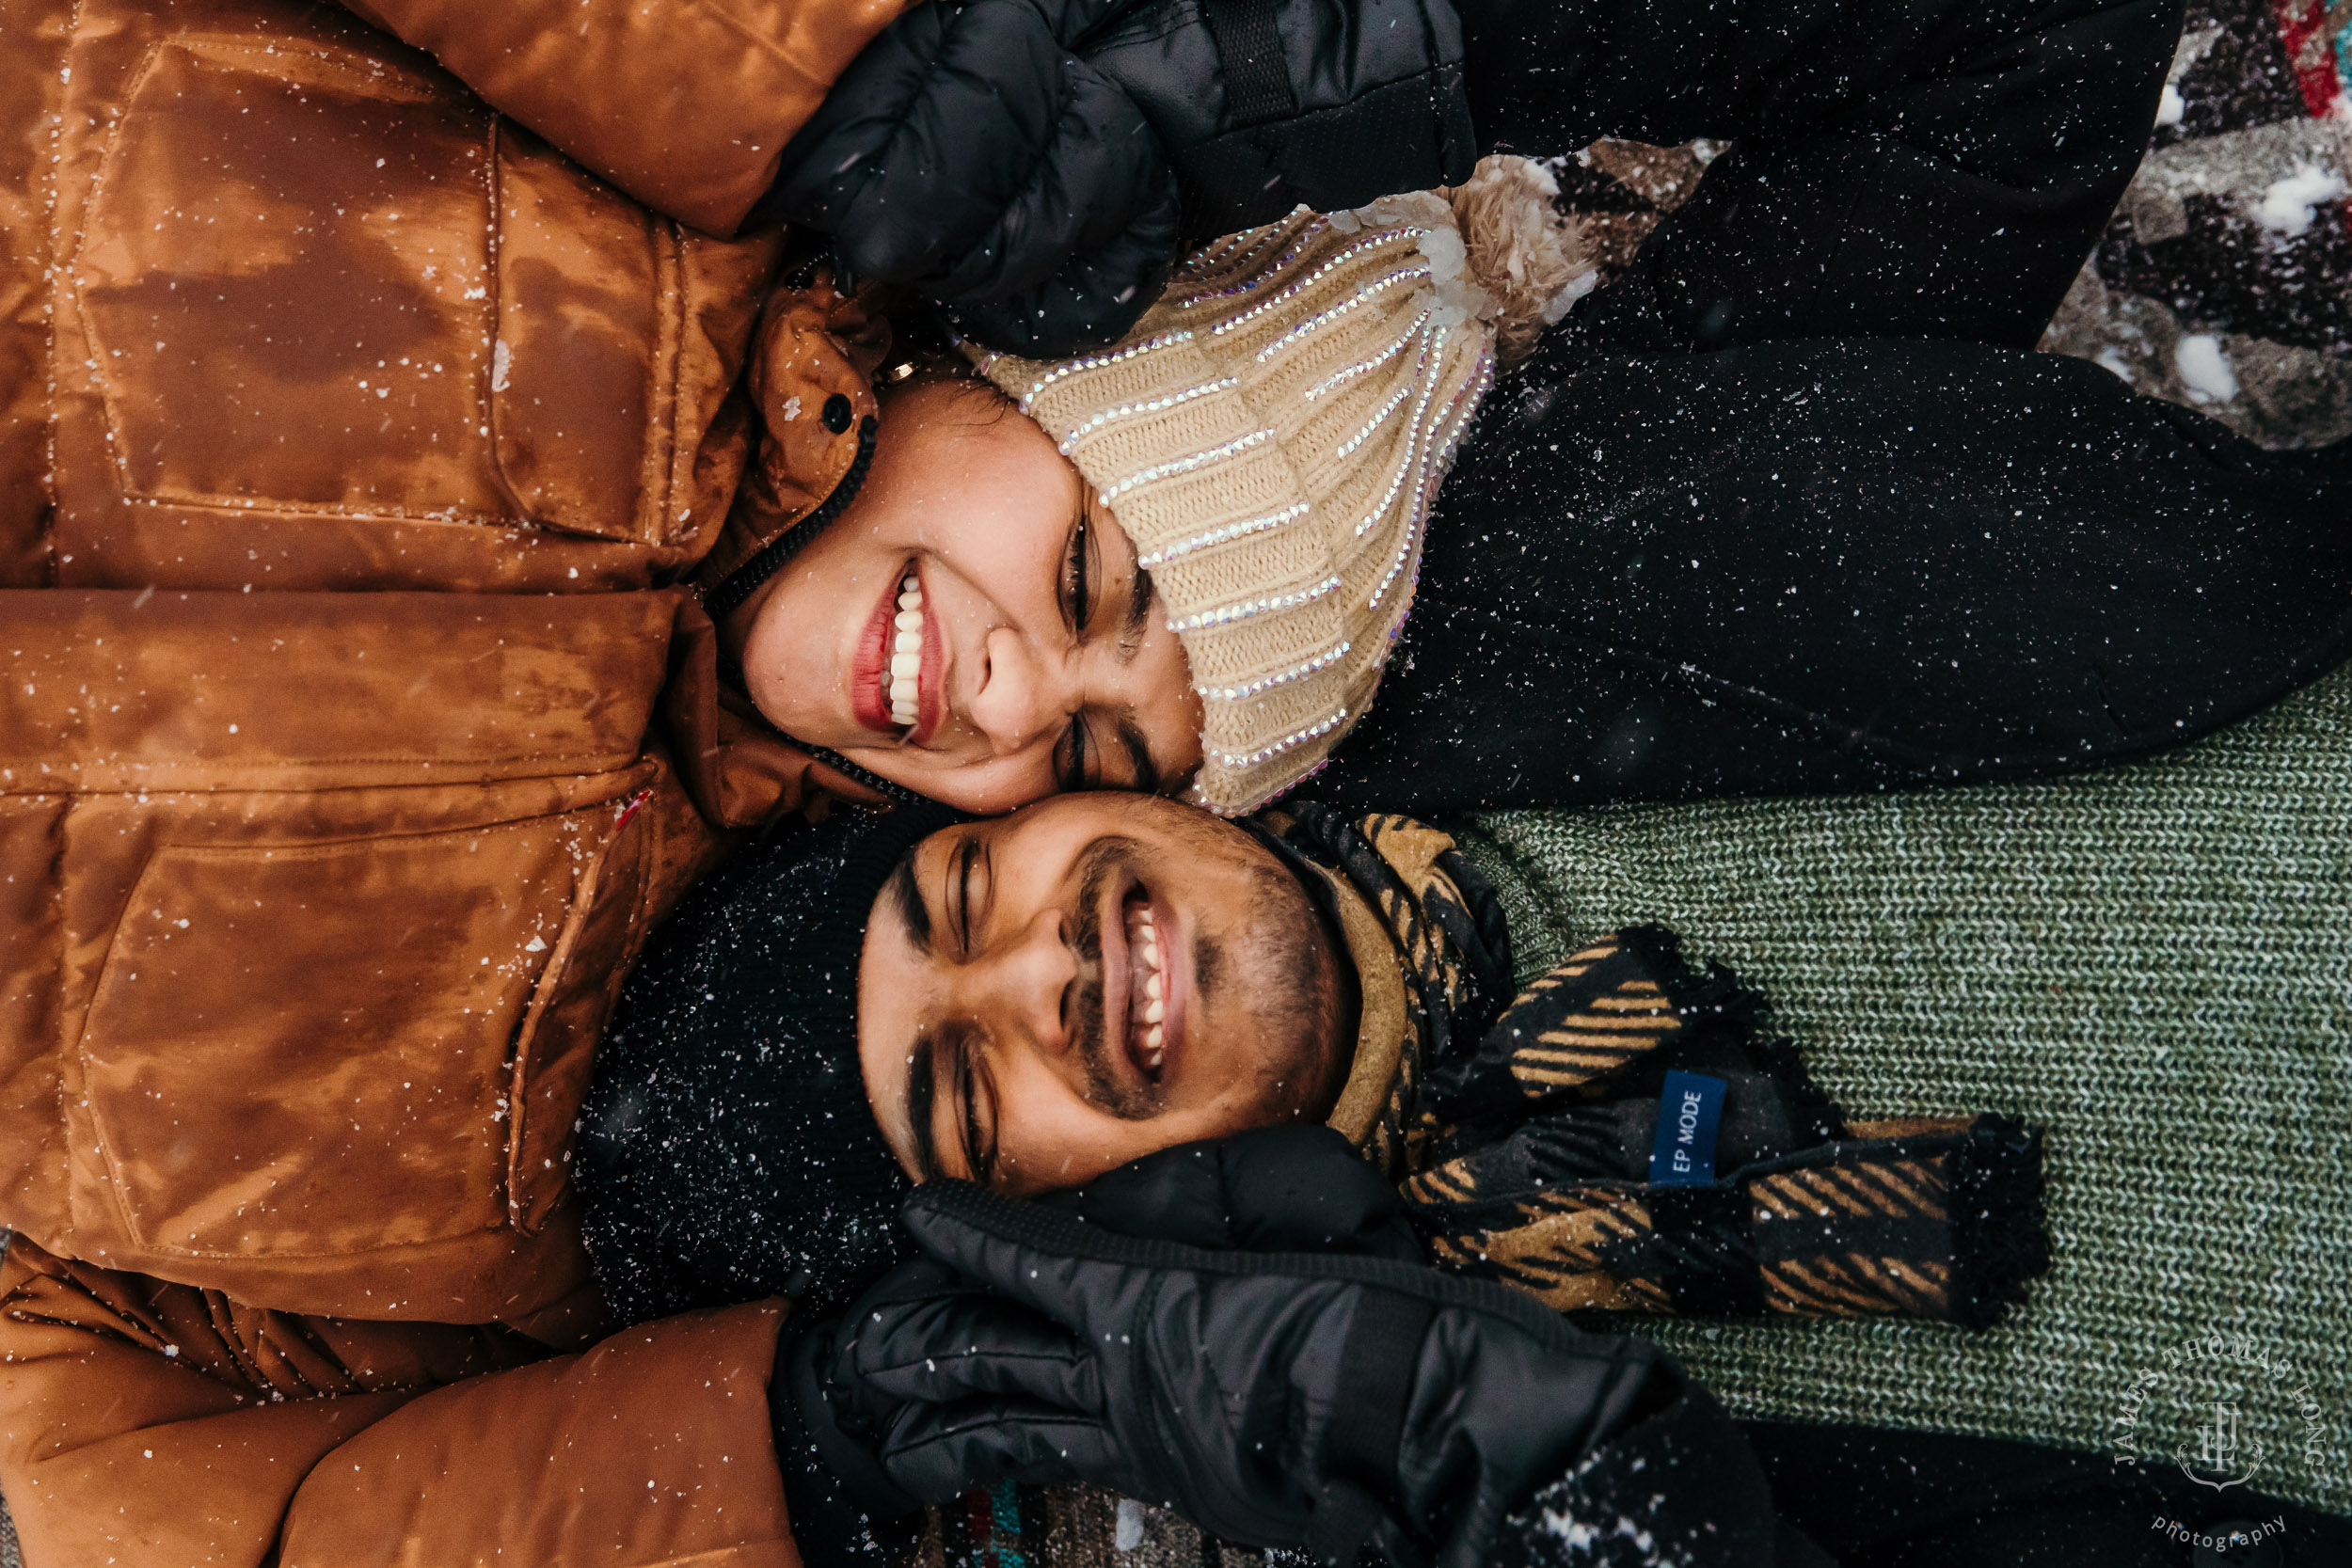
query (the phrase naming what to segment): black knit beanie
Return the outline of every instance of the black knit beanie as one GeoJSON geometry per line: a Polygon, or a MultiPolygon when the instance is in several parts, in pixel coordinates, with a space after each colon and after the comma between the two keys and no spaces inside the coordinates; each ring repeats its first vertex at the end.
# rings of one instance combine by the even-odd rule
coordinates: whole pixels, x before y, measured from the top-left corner
{"type": "Polygon", "coordinates": [[[851,810],[743,852],[691,892],[660,930],[626,985],[596,1063],[576,1146],[575,1171],[589,1257],[615,1320],[624,1323],[782,1293],[818,1312],[842,1301],[907,1249],[895,1214],[908,1185],[871,1117],[862,1081],[854,1022],[858,958],[871,905],[899,857],[927,834],[961,818],[928,802],[877,814],[851,810]]]}

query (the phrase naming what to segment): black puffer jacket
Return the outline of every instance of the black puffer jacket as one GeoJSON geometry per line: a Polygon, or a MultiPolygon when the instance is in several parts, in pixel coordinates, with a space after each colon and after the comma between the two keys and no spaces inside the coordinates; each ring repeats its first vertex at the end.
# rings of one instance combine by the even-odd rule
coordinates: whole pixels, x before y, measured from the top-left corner
{"type": "Polygon", "coordinates": [[[1462,81],[1461,28],[1447,0],[933,0],[908,12],[863,53],[788,148],[766,215],[834,235],[840,259],[855,275],[913,285],[947,305],[965,332],[998,348],[1033,355],[1064,354],[1119,337],[1156,296],[1182,245],[1276,218],[1301,201],[1324,210],[1359,205],[1382,194],[1461,181],[1475,159],[1462,81]]]}

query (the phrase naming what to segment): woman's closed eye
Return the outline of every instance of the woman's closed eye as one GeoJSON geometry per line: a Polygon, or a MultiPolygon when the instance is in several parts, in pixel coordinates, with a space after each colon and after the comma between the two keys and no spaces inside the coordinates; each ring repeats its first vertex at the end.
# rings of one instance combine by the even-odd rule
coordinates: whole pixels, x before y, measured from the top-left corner
{"type": "Polygon", "coordinates": [[[1158,794],[1166,788],[1165,776],[1151,752],[1149,741],[1130,713],[1122,713],[1111,720],[1091,705],[1072,717],[1053,759],[1057,787],[1064,793],[1110,788],[1158,794]],[[1106,775],[1103,765],[1105,756],[1125,756],[1127,767],[1123,777],[1106,775]],[[1096,736],[1097,725],[1109,729],[1112,747],[1106,747],[1096,736]]]}
{"type": "MultiPolygon", "coordinates": [[[[1061,574],[1061,606],[1073,641],[1084,642],[1094,616],[1100,573],[1099,532],[1088,516],[1089,491],[1081,487],[1078,512],[1068,536],[1061,574]]],[[[1099,749],[1094,746],[1087,713],[1083,709],[1071,715],[1055,753],[1054,764],[1057,787],[1066,792],[1092,788],[1099,749]]]]}
{"type": "MultiPolygon", "coordinates": [[[[1140,729],[1127,714],[1109,715],[1090,704],[1072,714],[1053,755],[1057,787],[1065,792],[1117,787],[1157,793],[1163,778],[1140,729]],[[1127,757],[1130,771],[1124,781],[1105,778],[1105,764],[1121,752],[1127,757]]],[[[1073,640],[1082,642],[1089,639],[1109,586],[1101,553],[1101,541],[1107,531],[1089,517],[1091,491],[1082,493],[1080,511],[1070,532],[1062,571],[1062,605],[1073,640]]],[[[1128,589],[1115,630],[1120,663],[1132,659],[1143,641],[1153,589],[1150,574],[1136,562],[1130,543],[1128,589]]]]}
{"type": "Polygon", "coordinates": [[[1059,597],[1065,620],[1073,638],[1083,638],[1093,618],[1100,577],[1099,532],[1088,515],[1088,495],[1082,490],[1079,509],[1069,532],[1062,560],[1059,597]]]}

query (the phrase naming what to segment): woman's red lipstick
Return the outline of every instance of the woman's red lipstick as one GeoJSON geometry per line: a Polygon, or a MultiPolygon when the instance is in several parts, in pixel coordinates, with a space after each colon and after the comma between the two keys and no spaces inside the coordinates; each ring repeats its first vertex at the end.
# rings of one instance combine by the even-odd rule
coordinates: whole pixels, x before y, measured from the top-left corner
{"type": "Polygon", "coordinates": [[[859,723],[888,737],[922,746],[937,728],[944,710],[943,693],[945,664],[941,620],[926,592],[917,683],[916,718],[913,725],[902,728],[894,719],[889,696],[892,660],[897,648],[898,599],[910,578],[922,587],[919,562],[911,562],[896,576],[863,630],[857,646],[850,687],[853,714],[859,723]]]}
{"type": "Polygon", "coordinates": [[[899,586],[906,574],[902,572],[892,579],[861,635],[856,648],[850,685],[853,716],[859,723],[895,740],[899,736],[899,726],[893,721],[887,698],[888,664],[895,638],[895,622],[899,586]]]}
{"type": "Polygon", "coordinates": [[[926,745],[939,725],[944,713],[945,665],[942,617],[927,591],[925,595],[921,655],[918,674],[917,719],[907,738],[914,745],[926,745]]]}

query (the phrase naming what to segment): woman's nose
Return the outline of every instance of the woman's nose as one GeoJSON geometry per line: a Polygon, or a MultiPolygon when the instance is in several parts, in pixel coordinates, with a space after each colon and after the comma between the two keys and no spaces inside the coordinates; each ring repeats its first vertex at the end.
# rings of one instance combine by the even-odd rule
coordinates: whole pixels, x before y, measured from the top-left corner
{"type": "Polygon", "coordinates": [[[1039,736],[1055,733],[1066,716],[1066,673],[1058,661],[1041,657],[1028,641],[1014,630],[1000,627],[990,631],[983,644],[984,666],[968,700],[967,718],[998,755],[1012,754],[1034,743],[1039,736]]]}

